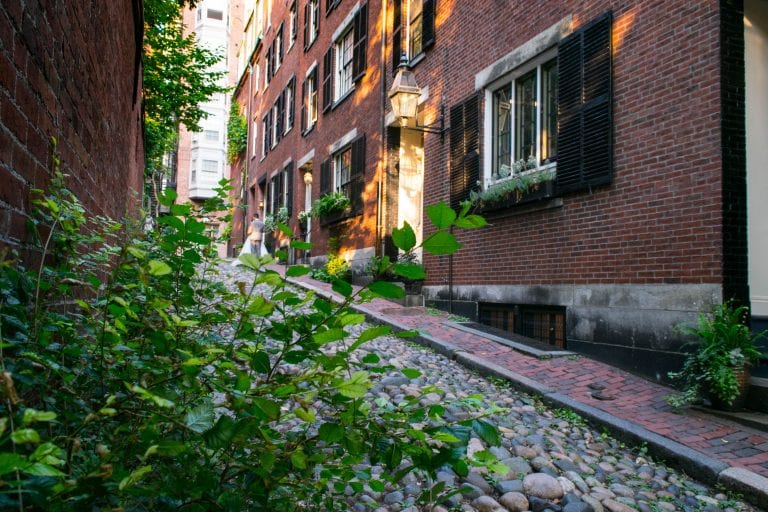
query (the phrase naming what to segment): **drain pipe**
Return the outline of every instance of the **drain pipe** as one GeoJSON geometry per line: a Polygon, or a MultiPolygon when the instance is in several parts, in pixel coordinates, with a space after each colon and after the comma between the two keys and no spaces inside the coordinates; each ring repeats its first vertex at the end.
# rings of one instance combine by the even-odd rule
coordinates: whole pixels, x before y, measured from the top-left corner
{"type": "Polygon", "coordinates": [[[382,38],[380,46],[380,72],[382,79],[380,80],[381,86],[380,98],[381,104],[379,166],[377,170],[377,188],[376,186],[377,200],[376,231],[375,252],[379,252],[379,256],[383,257],[385,253],[384,240],[384,222],[385,214],[384,210],[386,203],[384,196],[386,192],[385,179],[388,167],[388,155],[386,149],[386,110],[387,96],[386,63],[386,46],[384,43],[386,36],[386,10],[387,2],[381,2],[381,30],[382,38]]]}

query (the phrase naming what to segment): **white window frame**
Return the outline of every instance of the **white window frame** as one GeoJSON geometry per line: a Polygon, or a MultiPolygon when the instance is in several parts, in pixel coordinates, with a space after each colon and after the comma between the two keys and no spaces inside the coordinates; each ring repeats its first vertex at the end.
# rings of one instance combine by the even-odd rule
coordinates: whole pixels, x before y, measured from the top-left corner
{"type": "Polygon", "coordinates": [[[289,17],[289,50],[293,47],[297,38],[298,22],[297,0],[294,0],[290,8],[289,17]]]}
{"type": "Polygon", "coordinates": [[[335,64],[333,89],[334,87],[334,101],[338,101],[349,93],[354,90],[353,65],[354,31],[352,25],[334,42],[334,56],[335,64]]]}
{"type": "Polygon", "coordinates": [[[219,173],[220,166],[218,160],[206,159],[201,160],[201,171],[209,173],[219,173]],[[209,163],[213,163],[213,169],[206,168],[206,164],[211,164],[209,163]]]}
{"type": "Polygon", "coordinates": [[[283,48],[282,47],[284,34],[282,33],[283,29],[283,25],[281,24],[276,34],[275,40],[274,51],[272,57],[274,60],[274,65],[273,69],[275,75],[282,64],[282,60],[281,56],[283,52],[283,48]]]}
{"type": "Polygon", "coordinates": [[[341,191],[342,187],[351,182],[352,176],[352,168],[353,164],[352,159],[352,150],[351,145],[349,145],[344,147],[344,148],[333,154],[333,191],[336,192],[341,191]],[[349,154],[349,164],[347,168],[343,167],[344,154],[349,154]],[[347,179],[342,182],[345,174],[347,179]]]}
{"type": "Polygon", "coordinates": [[[309,40],[307,43],[307,47],[311,46],[317,38],[319,30],[318,29],[319,27],[318,18],[320,15],[320,6],[319,4],[320,0],[308,0],[309,18],[309,26],[308,28],[309,40]]]}
{"type": "MultiPolygon", "coordinates": [[[[544,164],[541,161],[541,100],[542,88],[541,71],[542,65],[557,57],[557,48],[553,47],[545,51],[496,80],[486,86],[484,93],[485,105],[483,133],[484,137],[484,153],[490,157],[484,159],[483,180],[483,187],[485,188],[504,179],[499,179],[495,168],[496,162],[494,123],[495,110],[494,105],[494,93],[504,87],[511,87],[510,133],[511,149],[510,164],[517,160],[515,153],[516,130],[515,107],[515,90],[514,81],[535,69],[537,78],[536,91],[536,168],[528,169],[518,174],[540,171],[546,169],[556,170],[557,161],[544,164]]],[[[516,174],[510,172],[510,178],[516,174]]]]}
{"type": "Polygon", "coordinates": [[[270,129],[272,134],[272,138],[270,146],[270,149],[276,147],[278,140],[278,132],[277,125],[278,125],[277,121],[279,113],[278,105],[276,102],[272,107],[271,124],[270,129]]]}
{"type": "Polygon", "coordinates": [[[258,126],[259,122],[258,118],[254,116],[252,123],[252,150],[251,154],[253,158],[257,156],[258,139],[258,126]]]}
{"type": "Polygon", "coordinates": [[[217,130],[213,130],[208,129],[204,130],[204,137],[206,141],[214,142],[218,142],[220,139],[220,132],[217,130]],[[210,134],[215,134],[213,135],[210,134]]]}
{"type": "Polygon", "coordinates": [[[307,95],[306,102],[307,107],[305,112],[307,117],[305,124],[306,131],[311,130],[315,125],[317,121],[318,111],[318,86],[316,78],[317,74],[314,72],[316,65],[308,71],[306,78],[306,93],[307,95]]]}
{"type": "Polygon", "coordinates": [[[268,152],[270,148],[268,146],[267,142],[267,138],[268,130],[272,129],[267,124],[268,116],[262,119],[262,153],[261,157],[262,159],[266,158],[268,152]]]}
{"type": "Polygon", "coordinates": [[[291,86],[291,80],[289,80],[288,84],[285,89],[284,100],[283,135],[287,134],[292,128],[295,121],[290,118],[291,105],[294,100],[295,94],[295,79],[293,82],[294,86],[291,86]]]}

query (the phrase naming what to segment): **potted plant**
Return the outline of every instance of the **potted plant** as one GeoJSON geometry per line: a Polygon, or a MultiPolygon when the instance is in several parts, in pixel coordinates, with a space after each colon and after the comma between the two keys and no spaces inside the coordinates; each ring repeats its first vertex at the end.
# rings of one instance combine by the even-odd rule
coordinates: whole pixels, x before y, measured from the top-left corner
{"type": "Polygon", "coordinates": [[[312,208],[312,216],[320,219],[321,223],[326,224],[340,220],[348,211],[351,205],[350,199],[342,191],[336,191],[322,196],[315,201],[312,208]]]}
{"type": "Polygon", "coordinates": [[[707,397],[715,409],[734,410],[742,407],[749,387],[750,366],[757,363],[762,357],[755,344],[765,333],[753,334],[745,322],[747,315],[747,307],[735,307],[731,301],[715,307],[711,314],[700,314],[695,324],[681,324],[676,328],[680,332],[698,337],[694,351],[690,352],[679,372],[670,372],[669,377],[683,382],[683,395],[674,397],[669,401],[676,406],[697,401],[707,397]]]}

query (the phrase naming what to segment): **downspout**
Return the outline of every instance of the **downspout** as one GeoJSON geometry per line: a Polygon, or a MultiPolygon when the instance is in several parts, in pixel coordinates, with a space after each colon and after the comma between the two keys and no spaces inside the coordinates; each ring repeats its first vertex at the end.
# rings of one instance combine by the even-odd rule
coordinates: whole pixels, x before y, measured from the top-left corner
{"type": "Polygon", "coordinates": [[[379,256],[384,256],[385,252],[384,243],[384,223],[385,213],[386,175],[389,163],[386,148],[386,112],[387,90],[385,49],[386,33],[386,0],[381,0],[381,25],[380,60],[381,92],[380,97],[381,105],[379,162],[381,162],[378,172],[377,189],[376,245],[377,251],[379,256]]]}
{"type": "Polygon", "coordinates": [[[249,83],[248,94],[248,106],[246,123],[249,128],[248,135],[248,140],[246,145],[245,166],[245,175],[243,176],[241,185],[242,189],[242,201],[245,208],[243,211],[242,236],[243,244],[246,244],[246,238],[248,219],[248,182],[250,175],[250,155],[253,154],[253,149],[249,146],[254,143],[251,131],[253,130],[253,96],[252,92],[253,84],[253,69],[252,60],[249,58],[248,67],[248,79],[249,83]]]}

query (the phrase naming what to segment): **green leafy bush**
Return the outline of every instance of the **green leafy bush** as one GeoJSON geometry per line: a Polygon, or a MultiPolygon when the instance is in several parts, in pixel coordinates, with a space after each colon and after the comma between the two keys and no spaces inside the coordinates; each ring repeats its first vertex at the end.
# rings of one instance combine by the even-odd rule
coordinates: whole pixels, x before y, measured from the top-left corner
{"type": "MultiPolygon", "coordinates": [[[[289,511],[348,510],[346,490],[361,491],[365,485],[376,491],[414,471],[428,479],[446,464],[463,476],[472,464],[500,469],[491,457],[466,458],[466,442],[473,434],[492,444],[499,435],[482,417],[495,411],[480,409],[480,396],[469,397],[454,404],[422,405],[420,401],[432,388],[398,403],[365,397],[378,375],[391,370],[372,353],[358,361],[349,355],[372,339],[390,333],[388,326],[363,327],[364,317],[349,307],[356,301],[399,296],[403,291],[390,283],[375,283],[355,293],[349,284],[335,279],[333,289],[344,298],[339,304],[293,289],[280,274],[262,267],[270,258],[245,255],[240,259],[248,270],[232,289],[222,283],[213,240],[206,231],[205,217],[225,206],[226,184],[201,209],[175,204],[173,190],[159,198],[172,214],[158,219],[159,230],[143,237],[130,227],[99,218],[96,231],[59,173],[49,194],[39,197],[33,227],[39,236],[43,264],[28,270],[18,261],[5,256],[0,264],[0,391],[0,509],[60,511],[82,510],[289,511]],[[473,411],[464,421],[450,422],[443,417],[449,405],[473,411]],[[363,463],[383,465],[384,473],[374,474],[363,463]]],[[[464,211],[458,215],[442,203],[427,210],[438,229],[422,244],[426,251],[447,255],[460,247],[449,229],[481,227],[485,221],[464,211]]],[[[392,234],[396,244],[407,252],[416,245],[413,232],[408,225],[392,234]]],[[[421,502],[444,498],[452,492],[441,482],[427,486],[421,502]]],[[[310,269],[293,265],[285,270],[286,276],[301,276],[310,269]]],[[[293,241],[294,248],[307,250],[308,243],[293,241]]],[[[419,373],[414,369],[403,369],[406,376],[419,373]]],[[[409,274],[408,265],[393,270],[409,274]]]]}
{"type": "Polygon", "coordinates": [[[757,363],[763,357],[757,349],[756,341],[765,334],[753,335],[746,323],[747,307],[735,307],[730,301],[715,307],[710,315],[701,313],[696,324],[682,324],[677,327],[678,331],[696,337],[695,347],[687,357],[680,372],[671,372],[668,376],[681,382],[683,387],[683,396],[673,396],[667,399],[674,405],[682,405],[710,397],[723,403],[728,406],[734,403],[740,392],[735,370],[757,363]]]}

